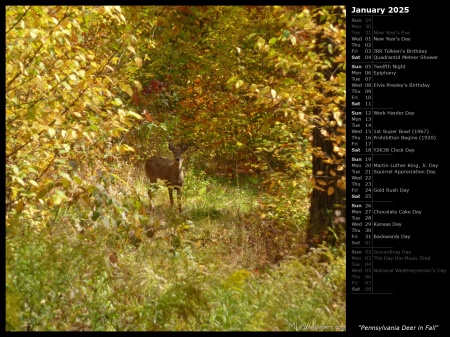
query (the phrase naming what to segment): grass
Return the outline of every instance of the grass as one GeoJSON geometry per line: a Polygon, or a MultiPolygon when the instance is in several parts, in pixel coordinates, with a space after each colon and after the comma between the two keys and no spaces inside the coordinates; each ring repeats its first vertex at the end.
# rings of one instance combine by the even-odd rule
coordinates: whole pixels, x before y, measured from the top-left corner
{"type": "Polygon", "coordinates": [[[241,330],[245,331],[334,330],[345,325],[345,246],[315,248],[307,254],[285,254],[277,260],[274,247],[285,247],[285,238],[268,236],[270,224],[259,217],[258,186],[252,178],[241,180],[238,187],[223,179],[209,177],[200,172],[189,172],[183,192],[183,211],[180,215],[176,208],[170,209],[167,188],[160,188],[155,195],[155,212],[150,214],[146,195],[147,183],[139,169],[128,170],[125,179],[105,186],[105,190],[90,195],[95,204],[95,210],[86,207],[82,202],[59,211],[53,222],[39,226],[18,216],[8,218],[7,237],[6,320],[8,330],[63,331],[144,331],[155,330],[162,331],[201,330],[220,331],[241,330]],[[149,239],[145,234],[145,228],[154,228],[154,235],[149,239]]]}

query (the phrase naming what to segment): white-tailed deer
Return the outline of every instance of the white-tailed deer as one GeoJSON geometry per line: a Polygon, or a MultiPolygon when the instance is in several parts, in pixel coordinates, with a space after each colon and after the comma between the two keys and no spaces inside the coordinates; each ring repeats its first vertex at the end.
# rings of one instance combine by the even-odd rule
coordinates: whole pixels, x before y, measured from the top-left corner
{"type": "MultiPolygon", "coordinates": [[[[169,191],[171,206],[173,206],[173,189],[177,189],[177,195],[179,212],[181,212],[181,191],[184,181],[184,174],[182,164],[183,160],[181,156],[183,152],[187,150],[187,144],[180,144],[176,146],[169,142],[169,148],[174,156],[174,160],[160,156],[154,156],[148,159],[145,164],[145,171],[147,176],[152,184],[157,182],[157,179],[164,180],[169,191]]],[[[151,189],[149,189],[148,194],[150,201],[150,208],[153,212],[154,208],[152,202],[152,198],[151,189]]]]}

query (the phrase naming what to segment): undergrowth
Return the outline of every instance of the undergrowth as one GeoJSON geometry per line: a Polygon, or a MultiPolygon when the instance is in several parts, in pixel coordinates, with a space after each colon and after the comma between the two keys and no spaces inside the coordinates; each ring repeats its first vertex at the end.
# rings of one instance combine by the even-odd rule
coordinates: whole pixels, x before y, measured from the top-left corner
{"type": "Polygon", "coordinates": [[[125,178],[118,180],[107,173],[98,178],[90,195],[96,206],[90,210],[80,202],[58,208],[49,222],[44,223],[18,215],[8,219],[6,247],[6,330],[51,331],[112,331],[251,330],[282,331],[305,330],[345,330],[345,245],[331,247],[324,245],[306,251],[301,244],[304,237],[300,231],[285,228],[260,217],[259,191],[253,177],[235,184],[197,172],[189,174],[183,189],[183,213],[170,208],[167,190],[162,184],[156,193],[154,214],[148,211],[147,185],[141,169],[128,170],[125,178]]]}

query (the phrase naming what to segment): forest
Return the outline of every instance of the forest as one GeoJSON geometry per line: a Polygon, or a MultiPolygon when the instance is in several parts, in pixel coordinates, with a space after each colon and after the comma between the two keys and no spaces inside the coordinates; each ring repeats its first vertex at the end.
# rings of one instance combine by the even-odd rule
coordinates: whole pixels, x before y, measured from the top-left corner
{"type": "Polygon", "coordinates": [[[6,331],[343,331],[346,323],[346,114],[346,8],[339,6],[5,6],[5,72],[6,112],[5,117],[6,331]],[[168,191],[173,191],[173,206],[168,191]]]}

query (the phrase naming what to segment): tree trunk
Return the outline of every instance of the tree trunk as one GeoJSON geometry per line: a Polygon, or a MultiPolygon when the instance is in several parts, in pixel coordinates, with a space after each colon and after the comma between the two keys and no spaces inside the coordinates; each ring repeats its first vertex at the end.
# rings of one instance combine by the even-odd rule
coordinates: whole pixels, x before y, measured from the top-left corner
{"type": "MultiPolygon", "coordinates": [[[[314,114],[317,126],[313,129],[312,152],[312,167],[315,180],[315,187],[311,193],[310,218],[307,234],[310,243],[317,243],[323,240],[333,243],[339,238],[345,240],[345,178],[346,174],[345,165],[345,148],[340,154],[336,152],[335,147],[343,148],[345,142],[345,101],[338,104],[339,111],[344,112],[344,116],[340,122],[336,121],[333,114],[329,113],[322,114],[321,107],[314,108],[314,114]],[[337,141],[338,137],[342,140],[337,141]]],[[[326,47],[331,41],[323,33],[317,34],[316,52],[327,56],[332,66],[322,71],[325,79],[330,81],[345,70],[336,63],[332,60],[340,54],[338,48],[334,48],[331,53],[326,47]]],[[[331,15],[342,15],[342,9],[338,6],[328,10],[331,15]]],[[[331,89],[325,96],[332,97],[336,94],[331,89]]],[[[317,20],[319,25],[320,16],[317,20]]]]}
{"type": "Polygon", "coordinates": [[[336,223],[336,216],[335,211],[339,210],[345,215],[345,190],[338,188],[333,188],[333,193],[329,196],[327,192],[329,186],[335,186],[334,182],[340,178],[345,177],[345,170],[336,176],[330,173],[331,168],[335,174],[339,172],[335,168],[336,164],[324,164],[323,159],[323,154],[328,158],[333,157],[332,148],[332,143],[329,139],[325,139],[320,133],[320,128],[316,127],[313,131],[313,148],[318,150],[313,151],[312,165],[313,171],[316,177],[316,181],[319,179],[327,183],[324,185],[315,184],[324,191],[314,188],[311,194],[310,215],[310,221],[308,229],[308,239],[318,242],[317,238],[333,242],[336,236],[329,232],[330,228],[338,235],[341,230],[346,230],[342,226],[342,222],[336,223]],[[320,171],[324,172],[319,176],[316,175],[320,171]]]}

